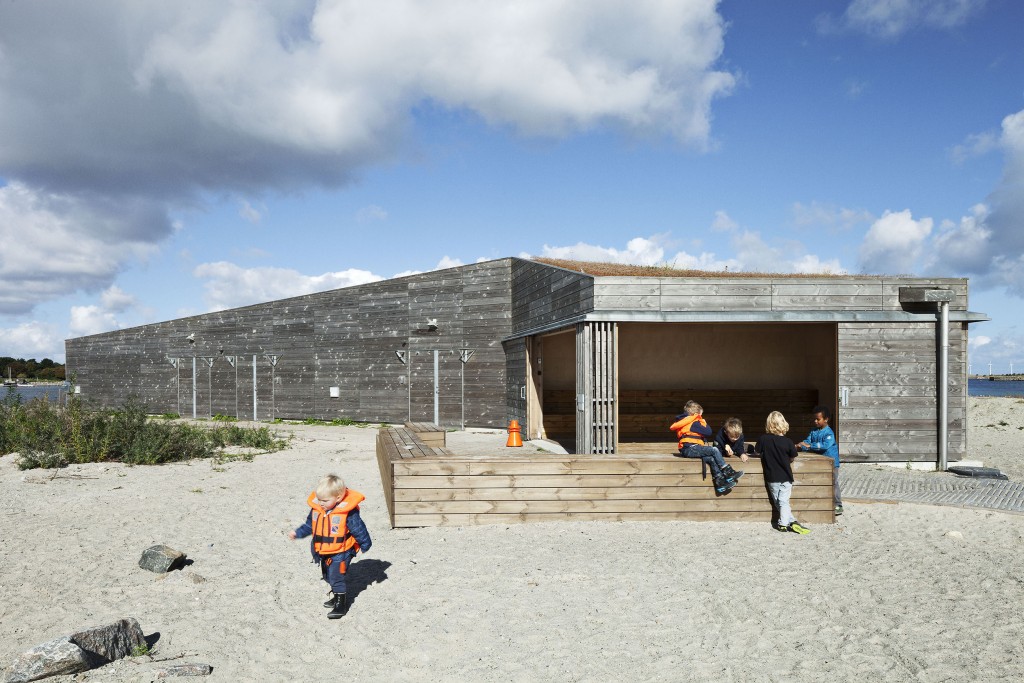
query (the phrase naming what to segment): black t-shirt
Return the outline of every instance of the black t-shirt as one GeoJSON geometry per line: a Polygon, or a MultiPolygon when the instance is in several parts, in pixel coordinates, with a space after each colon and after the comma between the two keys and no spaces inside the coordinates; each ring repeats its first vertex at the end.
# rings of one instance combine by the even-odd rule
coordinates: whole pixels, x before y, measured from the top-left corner
{"type": "Polygon", "coordinates": [[[769,434],[764,434],[758,440],[754,449],[761,458],[765,482],[773,483],[794,481],[791,465],[791,459],[797,457],[797,452],[793,442],[788,437],[769,434]]]}

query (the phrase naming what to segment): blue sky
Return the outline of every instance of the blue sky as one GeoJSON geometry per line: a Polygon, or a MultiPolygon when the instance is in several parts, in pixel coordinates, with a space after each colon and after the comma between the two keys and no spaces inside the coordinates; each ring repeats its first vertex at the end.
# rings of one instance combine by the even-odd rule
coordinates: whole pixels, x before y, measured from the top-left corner
{"type": "Polygon", "coordinates": [[[63,359],[63,339],[484,259],[528,255],[728,270],[870,273],[970,277],[972,309],[993,319],[971,327],[972,369],[1024,369],[1024,145],[1024,5],[1014,0],[855,0],[844,2],[748,2],[737,0],[520,0],[514,3],[444,0],[191,2],[34,0],[0,5],[0,355],[63,359]]]}

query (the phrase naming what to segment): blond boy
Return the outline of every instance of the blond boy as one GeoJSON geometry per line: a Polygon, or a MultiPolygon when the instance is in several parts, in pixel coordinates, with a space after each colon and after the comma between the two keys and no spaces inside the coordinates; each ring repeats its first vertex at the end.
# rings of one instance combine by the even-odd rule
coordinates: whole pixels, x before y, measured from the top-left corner
{"type": "Polygon", "coordinates": [[[791,464],[797,453],[795,446],[791,440],[785,436],[789,429],[789,425],[782,413],[773,410],[768,416],[766,422],[766,434],[760,437],[755,447],[755,453],[762,459],[762,468],[771,499],[778,516],[775,528],[780,531],[789,531],[801,534],[808,534],[810,530],[798,522],[792,513],[790,501],[794,479],[791,464]]]}

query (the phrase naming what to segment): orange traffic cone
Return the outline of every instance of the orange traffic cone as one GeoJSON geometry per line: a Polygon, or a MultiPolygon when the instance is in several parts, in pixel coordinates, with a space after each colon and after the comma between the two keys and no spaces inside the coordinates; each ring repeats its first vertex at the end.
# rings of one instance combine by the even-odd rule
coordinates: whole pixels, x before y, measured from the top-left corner
{"type": "Polygon", "coordinates": [[[508,429],[509,436],[505,447],[522,447],[523,445],[521,434],[521,430],[517,421],[513,419],[510,421],[508,429]]]}

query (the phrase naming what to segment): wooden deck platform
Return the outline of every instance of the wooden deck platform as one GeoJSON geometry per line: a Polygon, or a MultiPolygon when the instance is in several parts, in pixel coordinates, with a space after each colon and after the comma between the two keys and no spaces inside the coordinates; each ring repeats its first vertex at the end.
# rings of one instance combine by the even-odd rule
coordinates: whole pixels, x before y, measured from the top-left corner
{"type": "MultiPolygon", "coordinates": [[[[486,455],[461,455],[426,446],[410,429],[388,428],[378,431],[377,455],[392,527],[445,526],[579,520],[624,521],[675,520],[770,522],[772,514],[759,460],[753,458],[745,464],[731,458],[733,466],[746,472],[736,487],[726,496],[716,496],[709,478],[701,478],[701,462],[663,453],[603,455],[504,454],[486,455]]],[[[833,523],[832,486],[832,459],[803,453],[794,464],[795,483],[792,501],[795,516],[807,524],[833,523]]]]}

